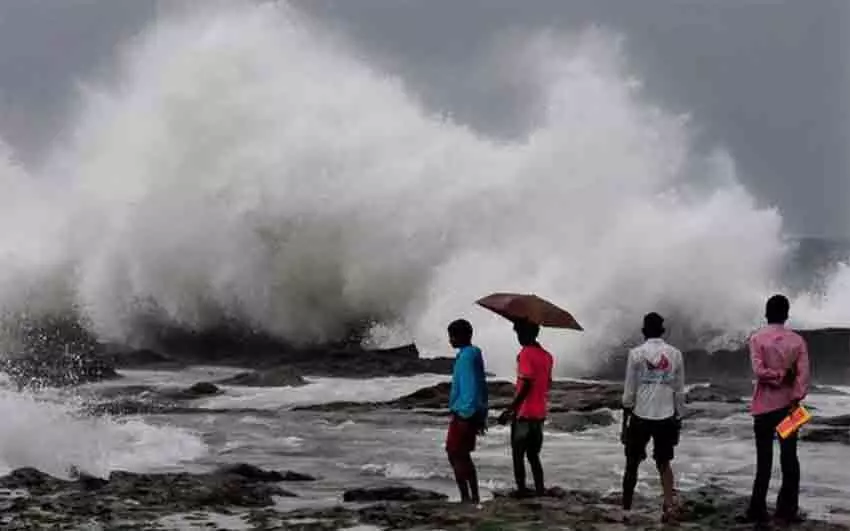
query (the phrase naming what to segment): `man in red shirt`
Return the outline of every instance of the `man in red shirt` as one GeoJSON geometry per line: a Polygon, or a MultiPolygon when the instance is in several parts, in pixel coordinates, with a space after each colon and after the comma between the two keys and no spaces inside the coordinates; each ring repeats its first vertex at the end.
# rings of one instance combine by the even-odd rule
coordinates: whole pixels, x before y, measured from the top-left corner
{"type": "Polygon", "coordinates": [[[518,340],[522,347],[517,358],[518,363],[516,391],[513,403],[500,417],[499,421],[503,424],[512,418],[511,437],[513,467],[518,496],[527,496],[531,493],[526,485],[525,459],[529,462],[533,477],[536,495],[541,496],[545,494],[543,470],[540,458],[543,440],[543,425],[548,411],[548,398],[552,380],[553,358],[551,354],[541,347],[537,340],[539,333],[539,325],[524,321],[517,321],[514,325],[518,340]]]}

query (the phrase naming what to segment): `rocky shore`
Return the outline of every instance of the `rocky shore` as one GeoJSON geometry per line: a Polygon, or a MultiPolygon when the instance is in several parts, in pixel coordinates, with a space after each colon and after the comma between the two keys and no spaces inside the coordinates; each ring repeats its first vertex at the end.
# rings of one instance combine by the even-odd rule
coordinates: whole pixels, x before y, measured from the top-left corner
{"type": "MultiPolygon", "coordinates": [[[[390,482],[340,490],[332,507],[292,509],[280,500],[298,500],[299,490],[313,478],[301,472],[277,472],[236,464],[205,473],[141,474],[115,471],[107,478],[95,478],[70,469],[68,479],[53,478],[33,469],[20,469],[0,479],[0,529],[174,529],[174,519],[213,529],[224,519],[250,529],[343,529],[356,525],[369,525],[384,529],[591,529],[656,528],[659,516],[657,500],[642,500],[627,523],[619,516],[617,495],[554,489],[544,499],[520,500],[499,496],[476,509],[447,502],[444,495],[390,482]]],[[[4,369],[19,386],[69,386],[101,380],[117,380],[110,385],[81,388],[73,393],[90,393],[81,407],[87,414],[116,416],[146,414],[189,415],[244,414],[272,420],[280,411],[257,409],[212,409],[203,405],[209,397],[235,392],[237,387],[301,387],[313,376],[363,378],[451,373],[452,358],[422,359],[414,345],[388,350],[368,350],[349,344],[310,348],[289,346],[265,337],[223,332],[160,342],[155,348],[136,350],[78,340],[73,348],[62,348],[58,338],[45,351],[31,351],[2,361],[4,369]],[[197,364],[242,367],[247,371],[231,377],[181,386],[153,385],[121,385],[118,368],[180,368],[197,364]]],[[[750,382],[730,374],[746,374],[745,351],[689,355],[689,380],[723,382],[694,387],[688,394],[689,410],[684,430],[712,435],[712,430],[728,429],[707,420],[745,413],[750,382]]],[[[559,381],[553,385],[547,430],[579,432],[618,423],[622,388],[620,383],[559,381]]],[[[310,420],[330,418],[336,426],[358,415],[385,411],[433,422],[446,414],[450,385],[443,383],[423,388],[397,399],[374,402],[333,402],[292,408],[292,413],[310,420]]],[[[744,499],[712,485],[682,494],[681,527],[692,529],[748,529],[733,520],[743,510],[744,499]]],[[[848,339],[844,332],[825,331],[810,338],[817,380],[824,385],[839,384],[843,361],[835,354],[848,339]]],[[[802,432],[806,442],[850,444],[850,417],[817,416],[802,432]]],[[[512,381],[489,381],[490,403],[494,414],[511,402],[514,390],[512,381]]],[[[594,376],[619,382],[622,377],[616,356],[594,376]]],[[[837,524],[811,520],[797,529],[826,530],[846,529],[837,524]]],[[[835,393],[834,389],[816,387],[813,391],[835,393]]]]}
{"type": "MultiPolygon", "coordinates": [[[[479,507],[464,506],[449,502],[444,495],[399,484],[354,489],[339,493],[339,502],[331,507],[282,511],[276,505],[276,497],[296,497],[297,484],[314,479],[300,473],[268,471],[242,464],[223,468],[207,474],[138,474],[115,472],[105,479],[82,476],[71,480],[54,478],[33,469],[19,469],[0,479],[0,526],[9,530],[86,529],[139,530],[169,529],[178,520],[203,528],[218,528],[216,523],[225,518],[247,529],[338,530],[366,524],[382,529],[454,530],[491,529],[513,530],[558,529],[612,530],[627,527],[641,529],[656,528],[659,521],[657,500],[639,499],[633,512],[625,517],[618,508],[619,496],[553,488],[542,498],[519,500],[500,493],[479,507]]],[[[735,520],[745,509],[746,500],[720,488],[708,486],[682,494],[679,524],[684,529],[704,530],[751,529],[735,520]]],[[[835,531],[849,529],[843,525],[812,520],[795,527],[804,531],[835,531]]]]}

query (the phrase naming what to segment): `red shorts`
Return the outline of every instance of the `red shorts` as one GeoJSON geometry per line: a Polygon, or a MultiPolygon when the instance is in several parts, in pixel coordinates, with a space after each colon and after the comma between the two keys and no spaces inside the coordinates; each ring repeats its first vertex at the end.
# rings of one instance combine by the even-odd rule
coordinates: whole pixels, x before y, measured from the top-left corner
{"type": "Polygon", "coordinates": [[[446,451],[450,454],[471,453],[475,448],[478,429],[474,422],[452,415],[448,429],[446,441],[446,451]]]}

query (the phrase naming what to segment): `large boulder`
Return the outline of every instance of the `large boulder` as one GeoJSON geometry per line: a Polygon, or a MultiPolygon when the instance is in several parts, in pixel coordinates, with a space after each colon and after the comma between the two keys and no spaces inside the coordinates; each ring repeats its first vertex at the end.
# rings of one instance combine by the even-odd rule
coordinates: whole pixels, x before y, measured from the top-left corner
{"type": "Polygon", "coordinates": [[[686,401],[690,403],[695,402],[717,402],[735,404],[744,402],[744,396],[751,391],[750,386],[728,386],[713,383],[705,386],[697,386],[688,391],[686,397],[686,401]]]}
{"type": "Polygon", "coordinates": [[[217,395],[222,393],[221,389],[215,384],[208,382],[199,382],[187,388],[179,389],[167,389],[154,392],[159,394],[161,398],[173,400],[193,400],[217,395]]]}
{"type": "Polygon", "coordinates": [[[287,366],[283,366],[270,369],[264,369],[242,373],[232,377],[217,382],[222,385],[257,387],[296,387],[306,385],[307,382],[297,369],[287,366]]]}
{"type": "Polygon", "coordinates": [[[314,477],[304,474],[291,471],[287,471],[283,473],[276,471],[268,471],[249,464],[235,464],[221,467],[218,472],[221,474],[228,474],[237,475],[247,479],[265,482],[304,482],[315,481],[314,477]]]}

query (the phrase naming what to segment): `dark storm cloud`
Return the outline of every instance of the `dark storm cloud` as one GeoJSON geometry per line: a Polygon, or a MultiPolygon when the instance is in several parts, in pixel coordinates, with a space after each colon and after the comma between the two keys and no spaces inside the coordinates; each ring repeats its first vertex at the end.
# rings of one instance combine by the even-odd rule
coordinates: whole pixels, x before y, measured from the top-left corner
{"type": "MultiPolygon", "coordinates": [[[[690,112],[704,146],[723,145],[733,154],[745,183],[766,203],[780,205],[791,232],[842,236],[850,233],[850,218],[844,204],[849,194],[846,159],[846,117],[845,16],[850,3],[839,0],[329,0],[299,0],[298,5],[351,36],[360,53],[402,77],[426,104],[492,134],[512,135],[521,132],[529,115],[522,85],[508,84],[492,60],[493,46],[506,34],[528,34],[545,29],[572,31],[596,23],[624,34],[630,67],[644,80],[648,97],[675,112],[690,112]]],[[[115,45],[136,32],[155,15],[154,0],[4,0],[0,5],[0,124],[3,136],[22,154],[38,153],[63,122],[75,83],[110,58],[115,45]]]]}
{"type": "Polygon", "coordinates": [[[58,133],[63,123],[76,84],[109,60],[115,46],[144,26],[154,14],[154,3],[146,0],[1,0],[0,5],[0,130],[5,141],[12,145],[22,159],[30,159],[58,133]]]}
{"type": "Polygon", "coordinates": [[[452,109],[457,117],[486,129],[509,131],[521,125],[522,96],[508,89],[483,86],[468,74],[499,34],[509,31],[534,33],[544,28],[572,31],[597,23],[625,35],[628,61],[645,84],[648,96],[672,111],[691,113],[704,145],[723,145],[733,154],[745,183],[767,204],[779,204],[791,232],[827,235],[848,235],[850,222],[845,202],[850,197],[845,156],[847,115],[844,96],[847,86],[843,35],[849,3],[842,0],[566,0],[465,0],[400,1],[396,0],[309,0],[300,4],[341,25],[372,53],[376,53],[412,83],[430,105],[452,109]]]}

